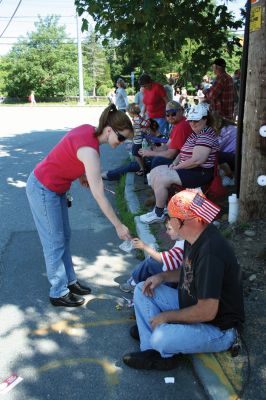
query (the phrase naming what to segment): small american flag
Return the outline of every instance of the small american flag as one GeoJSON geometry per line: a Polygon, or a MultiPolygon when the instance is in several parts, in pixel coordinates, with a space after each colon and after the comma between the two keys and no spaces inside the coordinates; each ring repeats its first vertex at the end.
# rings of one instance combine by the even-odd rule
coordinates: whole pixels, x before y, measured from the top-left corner
{"type": "Polygon", "coordinates": [[[209,200],[205,198],[204,198],[198,194],[196,194],[190,206],[190,210],[194,211],[196,215],[202,218],[205,222],[210,223],[211,223],[216,216],[219,212],[221,208],[217,206],[209,200]]]}

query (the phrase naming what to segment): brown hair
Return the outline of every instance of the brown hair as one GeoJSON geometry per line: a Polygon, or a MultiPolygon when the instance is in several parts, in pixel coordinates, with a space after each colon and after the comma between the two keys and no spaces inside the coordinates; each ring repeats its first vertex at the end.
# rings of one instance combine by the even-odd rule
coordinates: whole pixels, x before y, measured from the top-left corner
{"type": "Polygon", "coordinates": [[[132,132],[132,137],[133,135],[133,127],[129,117],[123,112],[118,110],[114,104],[111,104],[103,111],[100,117],[98,127],[96,128],[95,135],[97,137],[101,135],[103,131],[103,129],[107,126],[109,126],[119,131],[122,131],[126,129],[132,132]]]}
{"type": "Polygon", "coordinates": [[[139,115],[141,111],[139,105],[136,103],[130,103],[127,107],[126,111],[132,114],[136,114],[139,115]]]}
{"type": "Polygon", "coordinates": [[[124,88],[125,89],[126,88],[126,84],[124,80],[122,78],[118,78],[116,83],[120,85],[120,87],[124,88]]]}

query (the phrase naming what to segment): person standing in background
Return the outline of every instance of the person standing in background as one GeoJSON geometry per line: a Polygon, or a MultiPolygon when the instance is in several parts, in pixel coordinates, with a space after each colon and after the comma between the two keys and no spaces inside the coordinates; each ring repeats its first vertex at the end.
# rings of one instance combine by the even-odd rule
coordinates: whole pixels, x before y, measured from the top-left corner
{"type": "Polygon", "coordinates": [[[217,58],[213,63],[213,72],[216,74],[216,78],[212,86],[208,89],[203,91],[205,97],[210,104],[210,111],[215,112],[225,119],[233,120],[234,104],[234,86],[232,77],[225,72],[226,66],[226,61],[222,58],[217,58]]]}
{"type": "Polygon", "coordinates": [[[115,94],[115,104],[118,110],[125,112],[128,105],[128,101],[126,89],[126,85],[125,81],[121,78],[119,78],[116,83],[117,88],[115,94]]]}
{"type": "Polygon", "coordinates": [[[144,107],[143,112],[147,112],[149,118],[155,119],[159,125],[159,130],[161,134],[165,134],[165,131],[167,127],[167,122],[165,118],[165,108],[168,101],[166,92],[163,86],[159,83],[153,81],[149,74],[144,73],[140,76],[139,81],[139,85],[144,88],[144,95],[143,99],[144,107]]]}

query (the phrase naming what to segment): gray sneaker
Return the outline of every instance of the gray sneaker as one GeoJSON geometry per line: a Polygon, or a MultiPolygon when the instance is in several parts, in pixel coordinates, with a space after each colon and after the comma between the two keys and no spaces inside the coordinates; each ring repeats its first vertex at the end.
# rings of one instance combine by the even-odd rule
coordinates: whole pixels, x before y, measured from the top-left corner
{"type": "Polygon", "coordinates": [[[119,289],[120,287],[120,290],[126,293],[133,293],[135,288],[135,287],[136,286],[131,284],[132,280],[132,279],[124,283],[120,284],[119,289]]]}

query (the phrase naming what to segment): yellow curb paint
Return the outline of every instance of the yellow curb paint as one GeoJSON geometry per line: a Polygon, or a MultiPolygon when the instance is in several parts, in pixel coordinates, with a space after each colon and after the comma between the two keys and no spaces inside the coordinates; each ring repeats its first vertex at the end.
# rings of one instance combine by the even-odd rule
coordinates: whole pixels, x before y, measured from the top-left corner
{"type": "Polygon", "coordinates": [[[108,326],[118,324],[126,324],[133,321],[127,317],[126,319],[108,320],[103,320],[91,322],[79,323],[81,322],[74,323],[68,320],[62,320],[50,325],[40,327],[33,331],[33,335],[34,334],[38,336],[43,336],[48,334],[52,332],[63,333],[67,334],[71,336],[80,335],[80,329],[87,327],[108,326]]]}
{"type": "Polygon", "coordinates": [[[230,353],[228,352],[221,352],[223,353],[218,353],[214,354],[214,355],[221,367],[225,374],[236,390],[240,392],[243,386],[244,376],[244,371],[243,373],[246,363],[247,365],[247,357],[242,356],[232,357],[230,353]]]}
{"type": "Polygon", "coordinates": [[[220,365],[216,359],[213,354],[198,354],[194,356],[196,357],[204,364],[205,368],[207,368],[212,371],[220,382],[225,386],[229,396],[227,400],[238,400],[239,398],[231,384],[222,370],[220,365]]]}
{"type": "Polygon", "coordinates": [[[117,367],[112,363],[106,359],[100,359],[85,357],[83,358],[69,359],[53,361],[49,363],[45,364],[37,370],[39,373],[43,373],[48,372],[52,370],[67,366],[73,366],[78,365],[84,363],[89,363],[96,364],[100,365],[105,373],[108,383],[112,385],[117,385],[119,382],[118,373],[122,368],[117,367]]]}

